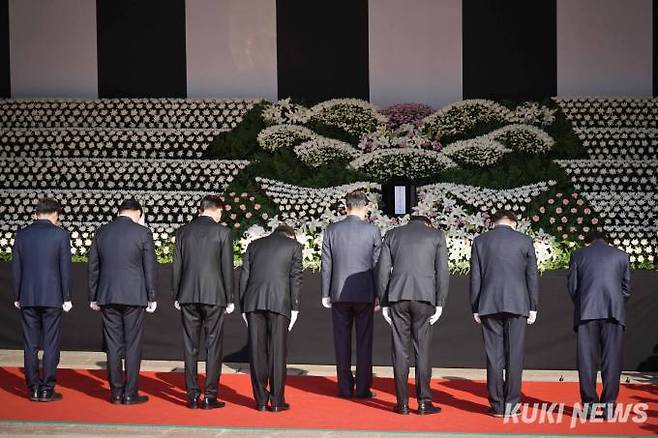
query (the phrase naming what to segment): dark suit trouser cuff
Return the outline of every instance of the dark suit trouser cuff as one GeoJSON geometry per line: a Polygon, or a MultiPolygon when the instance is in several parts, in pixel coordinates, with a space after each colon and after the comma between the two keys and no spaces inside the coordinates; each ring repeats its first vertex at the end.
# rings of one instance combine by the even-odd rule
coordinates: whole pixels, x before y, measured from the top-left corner
{"type": "Polygon", "coordinates": [[[272,406],[281,406],[285,401],[285,385],[287,374],[286,366],[287,360],[287,344],[289,319],[285,316],[277,313],[266,311],[247,312],[250,358],[250,372],[254,398],[258,406],[266,406],[270,400],[272,406]]]}
{"type": "Polygon", "coordinates": [[[24,341],[24,368],[26,383],[30,390],[53,390],[56,383],[56,372],[60,357],[61,326],[62,310],[58,307],[27,307],[20,310],[24,341]],[[43,379],[40,375],[38,357],[39,342],[43,338],[43,379]]]}
{"type": "Polygon", "coordinates": [[[223,357],[223,333],[224,307],[220,306],[200,304],[183,304],[181,308],[181,317],[183,329],[185,372],[185,379],[188,398],[193,398],[200,395],[200,390],[198,382],[198,358],[200,347],[200,341],[202,330],[205,335],[206,365],[205,398],[217,398],[219,380],[221,373],[223,357]]]}

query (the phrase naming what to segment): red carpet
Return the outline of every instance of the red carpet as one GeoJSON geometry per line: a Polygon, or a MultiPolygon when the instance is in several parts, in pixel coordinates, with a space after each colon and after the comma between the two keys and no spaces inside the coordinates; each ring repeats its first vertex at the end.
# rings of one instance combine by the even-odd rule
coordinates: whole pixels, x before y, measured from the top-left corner
{"type": "Polygon", "coordinates": [[[423,417],[414,414],[404,417],[391,412],[395,399],[392,379],[376,378],[374,386],[377,396],[375,400],[363,401],[344,400],[334,397],[335,384],[333,379],[322,377],[290,377],[288,381],[287,398],[292,407],[291,411],[276,414],[268,412],[260,413],[254,410],[248,375],[229,374],[222,377],[221,398],[227,402],[227,408],[213,411],[191,411],[184,407],[184,382],[182,373],[142,373],[141,390],[152,398],[148,404],[136,406],[116,406],[109,403],[104,371],[96,371],[65,369],[58,372],[58,389],[64,396],[64,400],[54,403],[35,403],[26,399],[22,370],[14,368],[0,368],[0,420],[118,424],[169,425],[262,428],[374,430],[393,431],[425,431],[463,433],[585,434],[590,435],[658,435],[658,387],[654,385],[622,385],[619,401],[625,403],[648,403],[647,420],[643,423],[579,423],[571,429],[570,405],[578,401],[578,384],[562,382],[524,382],[524,401],[532,403],[568,403],[566,412],[560,424],[505,424],[503,420],[484,415],[488,407],[484,382],[459,379],[433,380],[434,401],[443,408],[442,414],[423,417]]]}

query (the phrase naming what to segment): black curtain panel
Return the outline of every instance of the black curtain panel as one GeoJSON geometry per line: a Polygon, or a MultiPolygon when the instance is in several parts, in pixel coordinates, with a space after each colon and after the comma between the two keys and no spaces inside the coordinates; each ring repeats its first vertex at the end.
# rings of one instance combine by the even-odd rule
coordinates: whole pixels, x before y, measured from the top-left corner
{"type": "Polygon", "coordinates": [[[463,97],[468,98],[537,99],[553,96],[557,93],[556,17],[556,0],[508,0],[502,1],[480,0],[463,0],[463,97]]]}
{"type": "Polygon", "coordinates": [[[10,72],[10,59],[9,36],[9,21],[8,0],[0,0],[0,97],[10,97],[11,93],[10,72]]]}
{"type": "Polygon", "coordinates": [[[97,0],[98,87],[99,97],[186,97],[186,43],[185,0],[97,0]]]}
{"type": "Polygon", "coordinates": [[[333,98],[351,97],[365,99],[369,98],[368,65],[368,0],[323,0],[319,1],[299,0],[277,0],[277,50],[278,94],[279,98],[292,97],[309,104],[333,98]]]}
{"type": "Polygon", "coordinates": [[[654,97],[658,97],[658,0],[653,0],[653,93],[654,97]]]}
{"type": "MultiPolygon", "coordinates": [[[[540,302],[537,322],[527,331],[525,365],[527,369],[574,369],[576,365],[576,339],[572,324],[573,306],[566,290],[566,271],[553,271],[540,276],[540,302]]],[[[432,350],[432,365],[436,367],[484,368],[485,360],[480,327],[473,321],[469,302],[468,276],[455,275],[450,277],[450,291],[443,315],[433,328],[432,350]]],[[[657,370],[658,301],[654,284],[658,284],[658,272],[636,271],[632,275],[633,295],[627,305],[627,323],[624,354],[624,370],[657,370]]],[[[304,271],[301,313],[289,339],[289,364],[335,364],[331,318],[331,312],[320,305],[320,274],[304,271]]],[[[171,295],[171,265],[159,265],[158,310],[145,316],[144,359],[181,360],[183,353],[182,327],[180,314],[173,306],[171,295]]],[[[88,308],[87,291],[87,264],[73,263],[72,294],[73,310],[64,316],[62,332],[62,350],[102,351],[101,315],[88,308]]],[[[7,303],[13,302],[10,263],[0,262],[0,303],[0,320],[4,322],[0,334],[0,348],[22,349],[20,312],[7,303]]],[[[248,362],[247,333],[239,308],[227,317],[224,324],[225,360],[232,362],[248,362]]],[[[378,311],[375,315],[373,359],[376,365],[391,365],[391,331],[378,311]]],[[[236,270],[235,281],[239,274],[236,270]]]]}

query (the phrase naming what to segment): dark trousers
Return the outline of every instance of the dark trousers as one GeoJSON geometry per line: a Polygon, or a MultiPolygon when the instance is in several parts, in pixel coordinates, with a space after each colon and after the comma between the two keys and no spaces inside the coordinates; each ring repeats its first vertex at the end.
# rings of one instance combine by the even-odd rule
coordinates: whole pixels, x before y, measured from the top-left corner
{"type": "Polygon", "coordinates": [[[194,398],[199,396],[200,392],[198,381],[198,361],[200,341],[202,330],[205,338],[206,368],[206,376],[204,392],[206,398],[211,399],[217,398],[223,358],[223,326],[225,306],[198,304],[182,304],[181,310],[184,344],[185,378],[188,398],[194,398]]]}
{"type": "Polygon", "coordinates": [[[333,302],[332,307],[332,315],[338,386],[340,396],[351,397],[355,391],[357,396],[366,395],[370,390],[372,383],[372,356],[373,334],[373,319],[374,303],[361,303],[333,302]],[[356,372],[356,380],[352,374],[351,367],[352,345],[352,326],[356,325],[356,343],[357,349],[356,372]]]}
{"type": "Polygon", "coordinates": [[[596,319],[583,322],[577,326],[577,361],[582,404],[598,403],[615,404],[618,395],[623,362],[623,343],[624,327],[613,320],[596,319]],[[599,400],[596,390],[596,379],[600,360],[603,389],[599,400]]]}
{"type": "Polygon", "coordinates": [[[481,316],[481,321],[487,364],[487,386],[490,404],[495,412],[501,414],[505,413],[506,409],[514,410],[520,401],[525,341],[525,334],[527,322],[527,317],[521,315],[503,314],[481,316]]]}
{"type": "Polygon", "coordinates": [[[247,313],[250,360],[250,369],[252,386],[254,398],[258,406],[266,406],[269,400],[272,406],[281,406],[285,401],[284,395],[286,374],[288,326],[290,321],[285,315],[267,311],[255,311],[247,313]]]}
{"type": "Polygon", "coordinates": [[[108,378],[112,396],[135,396],[138,392],[138,385],[141,360],[143,325],[145,307],[112,304],[101,306],[104,337],[106,345],[108,378]],[[125,358],[125,380],[122,363],[122,358],[125,358]]]}
{"type": "Polygon", "coordinates": [[[431,325],[429,321],[434,312],[434,306],[426,302],[410,301],[401,301],[395,303],[391,303],[390,312],[392,323],[392,356],[396,389],[397,402],[399,406],[408,404],[408,381],[410,361],[409,350],[409,343],[413,343],[415,366],[416,397],[419,403],[431,401],[432,397],[430,388],[431,372],[430,350],[431,344],[431,325]]]}
{"type": "Polygon", "coordinates": [[[60,344],[62,311],[61,307],[22,307],[21,315],[24,344],[24,372],[27,385],[30,390],[51,390],[55,387],[56,379],[56,371],[60,358],[60,344]],[[43,377],[40,376],[38,358],[39,345],[43,345],[43,377]]]}

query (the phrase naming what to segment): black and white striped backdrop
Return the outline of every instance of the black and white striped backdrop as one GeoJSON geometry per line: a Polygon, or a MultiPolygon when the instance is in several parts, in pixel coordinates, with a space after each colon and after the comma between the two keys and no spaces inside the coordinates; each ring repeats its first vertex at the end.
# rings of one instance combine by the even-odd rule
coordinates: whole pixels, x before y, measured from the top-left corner
{"type": "Polygon", "coordinates": [[[334,97],[366,98],[380,105],[412,101],[436,105],[471,97],[536,98],[557,95],[655,95],[658,91],[657,21],[658,0],[16,0],[0,0],[0,97],[112,97],[257,96],[270,99],[292,96],[309,103],[334,97]]]}

